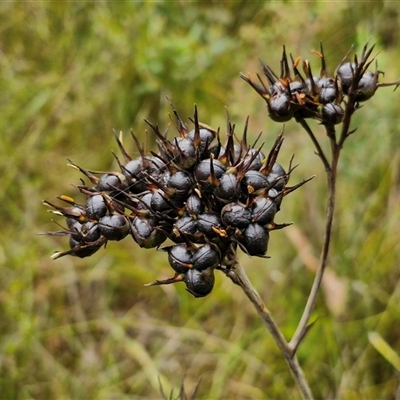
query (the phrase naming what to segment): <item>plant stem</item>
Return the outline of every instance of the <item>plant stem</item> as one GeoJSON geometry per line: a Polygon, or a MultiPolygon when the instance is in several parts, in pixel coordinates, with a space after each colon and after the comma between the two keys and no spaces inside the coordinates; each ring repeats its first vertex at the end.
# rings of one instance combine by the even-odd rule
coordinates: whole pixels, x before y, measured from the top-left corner
{"type": "Polygon", "coordinates": [[[295,120],[303,127],[303,129],[306,131],[313,143],[316,148],[317,152],[316,153],[321,160],[323,164],[326,171],[329,171],[331,167],[329,162],[323,150],[315,136],[313,132],[307,123],[304,118],[299,118],[295,120]]]}
{"type": "Polygon", "coordinates": [[[354,73],[353,82],[349,90],[348,99],[345,110],[339,139],[337,141],[335,127],[331,125],[325,125],[327,137],[329,138],[331,146],[331,162],[329,162],[313,132],[304,119],[300,118],[296,120],[308,134],[317,150],[317,154],[320,158],[325,168],[327,176],[328,197],[327,206],[327,214],[323,247],[321,253],[320,262],[308,299],[298,326],[289,344],[294,354],[308,331],[308,324],[311,314],[314,309],[327,263],[332,231],[335,206],[337,169],[340,153],[345,140],[354,132],[350,130],[351,119],[353,114],[357,108],[356,96],[357,92],[356,89],[359,81],[362,75],[364,66],[372,49],[364,55],[354,73]]]}
{"type": "Polygon", "coordinates": [[[337,167],[339,159],[340,149],[332,143],[332,162],[329,167],[329,169],[326,169],[327,175],[328,194],[327,213],[325,229],[324,242],[320,259],[320,264],[316,273],[310,293],[300,321],[293,337],[289,343],[289,346],[295,355],[296,350],[308,331],[307,326],[312,312],[315,306],[317,297],[320,289],[327,262],[331,239],[334,213],[335,208],[336,186],[336,179],[337,167]]]}
{"type": "Polygon", "coordinates": [[[256,310],[266,325],[268,330],[279,348],[286,361],[297,386],[304,400],[312,400],[313,396],[310,388],[296,356],[293,353],[282,333],[272,317],[269,311],[263,302],[260,296],[249,280],[244,270],[238,262],[236,262],[233,269],[230,270],[227,274],[234,282],[240,286],[246,295],[253,304],[256,310]]]}

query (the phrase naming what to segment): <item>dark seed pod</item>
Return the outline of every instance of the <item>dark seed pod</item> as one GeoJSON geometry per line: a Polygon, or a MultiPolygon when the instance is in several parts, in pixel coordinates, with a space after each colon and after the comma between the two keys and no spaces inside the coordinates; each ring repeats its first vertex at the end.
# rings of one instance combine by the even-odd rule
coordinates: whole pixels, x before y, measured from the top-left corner
{"type": "Polygon", "coordinates": [[[219,262],[219,255],[217,251],[212,248],[209,244],[205,244],[205,245],[199,248],[193,253],[192,260],[193,268],[194,268],[200,271],[209,268],[209,267],[214,268],[219,262]]]}
{"type": "Polygon", "coordinates": [[[283,190],[288,180],[288,178],[285,171],[282,166],[275,162],[270,173],[268,174],[267,179],[270,185],[274,182],[276,182],[273,187],[275,190],[279,191],[283,190]]]}
{"type": "Polygon", "coordinates": [[[286,88],[284,84],[280,81],[277,81],[270,85],[269,92],[271,96],[277,95],[286,92],[286,88]]]}
{"type": "Polygon", "coordinates": [[[250,223],[251,218],[251,214],[250,210],[243,205],[239,203],[230,203],[223,207],[221,212],[221,216],[223,223],[227,226],[231,226],[236,227],[242,229],[247,227],[250,223]]]}
{"type": "Polygon", "coordinates": [[[247,171],[241,183],[244,190],[251,194],[252,193],[260,189],[268,187],[269,183],[268,177],[261,173],[262,172],[257,171],[249,170],[251,171],[247,171]]]}
{"type": "Polygon", "coordinates": [[[253,148],[248,150],[247,154],[244,159],[243,165],[245,170],[255,170],[257,171],[261,169],[262,163],[265,158],[265,155],[260,151],[256,149],[253,148]]]}
{"type": "Polygon", "coordinates": [[[80,232],[80,231],[82,224],[82,223],[73,218],[69,217],[67,217],[66,220],[67,225],[69,229],[69,230],[73,231],[80,232]]]}
{"type": "Polygon", "coordinates": [[[288,121],[293,117],[294,113],[291,106],[291,97],[285,92],[281,92],[283,93],[278,93],[272,96],[268,102],[268,107],[269,115],[271,119],[277,122],[284,122],[288,121]]]}
{"type": "Polygon", "coordinates": [[[196,150],[192,141],[188,139],[182,138],[176,138],[173,143],[175,147],[174,150],[174,160],[175,164],[184,169],[189,169],[195,164],[196,160],[196,150]]]}
{"type": "Polygon", "coordinates": [[[148,192],[140,196],[138,196],[138,199],[140,199],[137,204],[136,208],[139,210],[149,210],[151,209],[151,205],[153,194],[153,193],[148,192]]]}
{"type": "Polygon", "coordinates": [[[280,190],[279,192],[275,189],[273,188],[268,191],[268,198],[269,198],[274,202],[277,207],[277,211],[279,211],[280,210],[280,206],[283,198],[283,194],[280,190]]]}
{"type": "Polygon", "coordinates": [[[326,125],[334,125],[338,124],[342,122],[344,117],[344,111],[342,107],[338,104],[332,103],[328,103],[323,106],[321,111],[322,119],[322,123],[326,125]]]}
{"type": "Polygon", "coordinates": [[[171,178],[172,174],[168,171],[165,171],[161,173],[157,178],[160,182],[161,186],[162,185],[168,186],[168,184],[171,178]]]}
{"type": "Polygon", "coordinates": [[[192,235],[193,235],[198,231],[197,228],[197,221],[195,220],[190,216],[186,216],[177,220],[173,227],[171,235],[172,240],[176,242],[181,242],[184,240],[182,236],[182,234],[183,234],[191,239],[192,239],[192,235]]]}
{"type": "Polygon", "coordinates": [[[226,171],[226,167],[220,161],[207,158],[207,159],[200,161],[197,165],[194,171],[194,175],[199,183],[203,186],[207,186],[207,184],[212,184],[211,180],[215,177],[215,178],[219,179],[226,171]],[[211,168],[213,168],[214,176],[211,176],[211,168]]]}
{"type": "Polygon", "coordinates": [[[312,79],[310,78],[305,79],[305,85],[306,83],[308,93],[312,94],[312,95],[316,94],[314,91],[315,88],[316,90],[316,85],[319,81],[321,78],[318,76],[312,76],[312,79]]]}
{"type": "Polygon", "coordinates": [[[133,160],[129,161],[126,165],[122,167],[122,172],[124,176],[128,179],[129,183],[143,170],[143,165],[142,158],[140,157],[133,160]]]}
{"type": "Polygon", "coordinates": [[[214,194],[220,201],[225,202],[229,202],[236,198],[237,196],[238,181],[236,175],[229,173],[224,173],[219,180],[221,184],[215,189],[214,194]]]}
{"type": "Polygon", "coordinates": [[[89,257],[95,253],[100,249],[102,245],[83,245],[72,237],[70,237],[69,244],[71,251],[67,254],[81,258],[89,257]]]}
{"type": "Polygon", "coordinates": [[[99,195],[101,194],[96,194],[88,197],[85,208],[87,216],[90,219],[97,220],[97,221],[107,213],[108,209],[107,203],[104,197],[105,196],[99,195]]]}
{"type": "Polygon", "coordinates": [[[99,219],[99,228],[100,232],[106,239],[111,240],[117,241],[121,240],[126,237],[129,232],[129,224],[127,220],[123,215],[115,213],[116,214],[106,215],[99,219]]]}
{"type": "Polygon", "coordinates": [[[88,221],[81,223],[77,221],[67,217],[67,224],[69,228],[70,232],[70,236],[76,241],[82,244],[86,244],[97,241],[101,235],[97,223],[92,221],[88,221]]]}
{"type": "Polygon", "coordinates": [[[94,242],[98,240],[100,238],[101,234],[99,227],[100,226],[96,223],[91,221],[86,221],[88,222],[83,223],[80,229],[80,232],[81,242],[88,243],[94,242]]]}
{"type": "Polygon", "coordinates": [[[257,223],[253,223],[248,226],[243,233],[243,241],[242,243],[245,248],[250,256],[264,256],[267,250],[268,246],[269,235],[268,231],[264,227],[257,223]]]}
{"type": "Polygon", "coordinates": [[[357,93],[356,100],[360,102],[366,101],[372,97],[375,93],[378,88],[378,80],[379,70],[375,73],[370,71],[366,71],[361,78],[357,86],[357,93]]]}
{"type": "Polygon", "coordinates": [[[192,251],[187,249],[187,245],[182,243],[183,244],[178,244],[171,246],[168,250],[168,260],[170,265],[174,270],[175,272],[180,273],[186,273],[189,268],[192,268],[192,251]]]}
{"type": "Polygon", "coordinates": [[[97,184],[97,190],[100,191],[112,191],[117,189],[118,190],[125,190],[127,187],[127,182],[125,176],[119,173],[108,173],[101,176],[98,183],[97,184]]]}
{"type": "Polygon", "coordinates": [[[186,285],[187,290],[195,297],[203,297],[209,294],[212,290],[214,286],[215,279],[214,274],[214,268],[208,268],[208,269],[201,271],[194,269],[189,269],[186,273],[184,277],[184,281],[186,285]]]}
{"type": "Polygon", "coordinates": [[[351,86],[353,82],[354,76],[355,71],[357,67],[355,63],[346,62],[339,66],[337,70],[337,74],[339,77],[341,82],[342,88],[344,94],[348,94],[348,90],[351,86]]]}
{"type": "Polygon", "coordinates": [[[201,200],[197,194],[193,193],[187,198],[186,203],[186,212],[190,215],[198,215],[203,213],[205,208],[204,202],[201,200]]]}
{"type": "Polygon", "coordinates": [[[254,199],[252,211],[252,221],[264,226],[270,223],[274,220],[275,215],[277,211],[277,207],[274,201],[269,198],[262,197],[258,197],[254,199]]]}
{"type": "Polygon", "coordinates": [[[151,209],[154,211],[163,212],[168,211],[172,211],[172,209],[171,202],[167,199],[167,195],[165,193],[162,189],[157,189],[153,194],[151,200],[151,209]]]}
{"type": "Polygon", "coordinates": [[[319,93],[318,98],[319,102],[323,104],[331,103],[332,102],[336,99],[337,95],[335,80],[331,78],[320,78],[316,84],[316,87],[319,93]]]}
{"type": "Polygon", "coordinates": [[[176,189],[176,196],[181,197],[187,196],[193,186],[193,183],[188,173],[181,171],[179,171],[171,175],[168,181],[168,187],[170,187],[176,189]]]}
{"type": "MultiPolygon", "coordinates": [[[[200,153],[200,154],[207,148],[209,148],[215,137],[215,134],[211,131],[207,129],[203,128],[199,128],[199,136],[200,142],[198,146],[200,153]]],[[[195,140],[195,130],[191,130],[187,135],[187,139],[190,139],[193,143],[195,140]]]]}
{"type": "Polygon", "coordinates": [[[66,220],[70,232],[70,236],[77,242],[79,243],[81,242],[83,238],[82,239],[81,231],[83,223],[81,223],[71,218],[67,218],[66,220]]]}
{"type": "Polygon", "coordinates": [[[152,219],[142,219],[137,216],[131,224],[131,230],[132,236],[139,246],[145,248],[153,248],[158,246],[162,244],[166,239],[165,234],[160,230],[156,228],[156,222],[152,219]]]}
{"type": "Polygon", "coordinates": [[[137,194],[144,192],[148,189],[144,172],[143,162],[142,158],[138,158],[129,162],[122,168],[123,170],[122,172],[127,179],[130,192],[137,194]]]}
{"type": "Polygon", "coordinates": [[[211,237],[215,236],[215,232],[212,227],[217,228],[221,227],[221,221],[219,217],[215,214],[211,213],[203,213],[203,214],[197,216],[197,226],[198,230],[206,235],[206,236],[211,237]]]}
{"type": "Polygon", "coordinates": [[[297,81],[293,81],[289,83],[290,94],[291,92],[292,96],[294,93],[305,93],[306,91],[306,86],[301,82],[297,81]]]}
{"type": "MultiPolygon", "coordinates": [[[[241,155],[242,151],[240,146],[236,144],[234,144],[232,149],[229,153],[228,159],[229,161],[230,166],[236,166],[241,160],[241,155]]],[[[227,151],[225,147],[221,146],[218,155],[217,159],[221,159],[221,157],[227,157],[226,152],[227,151]]]]}

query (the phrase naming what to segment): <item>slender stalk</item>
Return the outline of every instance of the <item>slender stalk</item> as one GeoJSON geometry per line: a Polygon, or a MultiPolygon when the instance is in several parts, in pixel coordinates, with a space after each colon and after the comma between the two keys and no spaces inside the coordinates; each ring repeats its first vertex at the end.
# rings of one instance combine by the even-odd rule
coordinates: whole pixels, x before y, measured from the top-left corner
{"type": "Polygon", "coordinates": [[[315,306],[317,298],[321,285],[327,262],[331,240],[334,212],[335,208],[336,186],[336,180],[337,168],[340,151],[336,146],[333,147],[332,162],[327,172],[328,195],[327,212],[324,240],[322,251],[321,250],[320,264],[316,273],[310,293],[300,321],[293,337],[289,343],[289,345],[294,355],[302,340],[305,336],[307,332],[307,326],[312,312],[315,306]]]}
{"type": "Polygon", "coordinates": [[[344,142],[354,131],[350,130],[352,116],[357,108],[356,96],[358,83],[362,75],[364,66],[372,49],[364,55],[357,68],[355,68],[352,86],[350,87],[340,134],[337,140],[334,126],[325,126],[327,137],[329,138],[331,146],[331,162],[329,162],[313,132],[304,119],[297,120],[310,137],[325,168],[327,176],[328,197],[327,206],[327,214],[325,228],[324,243],[321,252],[320,262],[308,299],[298,326],[289,344],[294,354],[308,331],[308,324],[311,314],[314,309],[327,263],[328,256],[332,232],[333,221],[335,206],[337,169],[339,158],[344,142]]]}
{"type": "Polygon", "coordinates": [[[233,268],[227,274],[234,282],[240,286],[246,295],[253,304],[257,312],[263,321],[279,348],[286,361],[297,386],[304,400],[312,400],[313,396],[305,376],[296,356],[293,353],[282,333],[258,293],[249,280],[244,270],[237,261],[233,268]]]}
{"type": "Polygon", "coordinates": [[[323,164],[326,171],[328,172],[331,168],[330,164],[323,150],[311,129],[307,123],[304,118],[298,118],[296,121],[300,124],[307,133],[315,146],[317,151],[316,153],[321,160],[323,164]]]}

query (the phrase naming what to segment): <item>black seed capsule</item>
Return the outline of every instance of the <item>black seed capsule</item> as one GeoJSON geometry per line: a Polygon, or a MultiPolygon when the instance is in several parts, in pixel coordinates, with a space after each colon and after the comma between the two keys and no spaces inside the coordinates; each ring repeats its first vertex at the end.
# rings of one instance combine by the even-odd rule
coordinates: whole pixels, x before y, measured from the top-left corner
{"type": "Polygon", "coordinates": [[[71,232],[71,236],[72,236],[77,240],[79,241],[80,236],[80,232],[82,225],[83,224],[75,219],[69,217],[65,219],[68,227],[71,232]]]}
{"type": "Polygon", "coordinates": [[[252,212],[252,222],[256,222],[261,225],[265,225],[271,223],[273,220],[277,211],[277,207],[274,201],[269,198],[261,197],[257,197],[254,201],[252,212]]]}
{"type": "Polygon", "coordinates": [[[372,97],[375,93],[378,88],[378,76],[379,72],[374,73],[370,71],[366,71],[361,78],[359,82],[357,87],[357,91],[356,100],[360,102],[366,101],[372,97]]]}
{"type": "Polygon", "coordinates": [[[219,255],[217,251],[212,248],[209,244],[205,244],[205,245],[201,247],[196,251],[194,253],[192,257],[192,263],[194,268],[198,270],[203,270],[210,267],[214,268],[219,262],[219,255]]]}
{"type": "Polygon", "coordinates": [[[173,144],[175,146],[174,153],[174,162],[180,167],[184,169],[188,169],[194,165],[196,161],[196,150],[192,141],[188,139],[180,138],[176,138],[173,144]]]}
{"type": "Polygon", "coordinates": [[[341,123],[344,117],[344,111],[342,107],[338,104],[332,103],[328,103],[322,107],[321,113],[322,117],[322,123],[326,125],[335,125],[341,123]]]}
{"type": "Polygon", "coordinates": [[[83,245],[72,237],[70,237],[69,244],[71,250],[72,250],[69,254],[76,257],[83,258],[91,256],[101,248],[101,245],[83,245]]]}
{"type": "Polygon", "coordinates": [[[182,236],[182,234],[188,236],[186,237],[191,237],[191,235],[194,235],[197,231],[197,221],[195,220],[190,216],[186,216],[177,220],[177,221],[173,226],[172,235],[172,239],[177,242],[180,242],[184,240],[182,236]]]}
{"type": "Polygon", "coordinates": [[[269,117],[270,115],[271,119],[277,122],[285,122],[290,120],[293,116],[293,111],[290,103],[291,99],[289,95],[285,92],[281,93],[278,93],[271,97],[268,103],[269,117]]]}
{"type": "Polygon", "coordinates": [[[289,83],[290,94],[291,92],[292,96],[294,93],[304,93],[305,91],[305,87],[303,83],[298,81],[293,81],[289,83]]]}
{"type": "Polygon", "coordinates": [[[243,163],[245,170],[254,170],[258,171],[261,168],[262,164],[263,159],[264,160],[265,156],[262,152],[253,148],[248,150],[248,152],[244,159],[244,163],[243,163]]]}
{"type": "MultiPolygon", "coordinates": [[[[316,93],[313,93],[313,86],[312,82],[310,78],[307,78],[305,81],[307,88],[308,92],[314,95],[316,93]]],[[[317,76],[313,76],[312,78],[314,83],[314,88],[315,86],[315,85],[321,78],[317,76]]]]}
{"type": "Polygon", "coordinates": [[[269,184],[276,182],[273,187],[275,190],[279,191],[283,190],[286,184],[288,179],[285,171],[282,167],[282,166],[277,163],[274,163],[272,170],[268,176],[267,177],[269,184]]]}
{"type": "Polygon", "coordinates": [[[219,217],[215,214],[211,213],[203,213],[203,214],[197,216],[197,227],[199,231],[204,233],[205,235],[210,237],[215,236],[215,231],[211,228],[219,228],[221,225],[221,221],[219,217]]]}
{"type": "Polygon", "coordinates": [[[249,255],[254,256],[262,256],[266,253],[268,246],[269,234],[267,230],[263,227],[257,223],[253,223],[248,226],[243,233],[243,244],[247,251],[249,255]]]}
{"type": "Polygon", "coordinates": [[[127,185],[126,179],[123,174],[117,173],[110,173],[102,175],[97,185],[97,190],[100,191],[112,191],[117,189],[122,190],[126,189],[127,185]]]}
{"type": "Polygon", "coordinates": [[[100,238],[101,234],[99,227],[99,226],[96,222],[90,221],[86,221],[88,222],[83,223],[80,229],[81,240],[86,243],[94,242],[98,240],[100,238]]]}
{"type": "Polygon", "coordinates": [[[88,197],[86,204],[86,208],[85,206],[87,216],[89,219],[98,220],[106,214],[108,210],[107,204],[105,199],[102,195],[98,194],[91,196],[88,197]]]}
{"type": "Polygon", "coordinates": [[[170,247],[168,251],[168,259],[169,263],[176,273],[186,273],[188,269],[192,267],[192,252],[188,250],[186,244],[177,244],[170,247]]]}
{"type": "MultiPolygon", "coordinates": [[[[207,129],[203,128],[199,129],[199,134],[200,142],[198,146],[200,153],[202,153],[206,148],[210,146],[215,137],[214,133],[207,129]]],[[[188,133],[187,138],[194,142],[195,139],[195,130],[193,130],[188,133]]]]}
{"type": "Polygon", "coordinates": [[[153,194],[149,192],[137,197],[140,199],[137,204],[137,207],[135,207],[139,210],[150,210],[151,208],[151,203],[153,194]]]}
{"type": "Polygon", "coordinates": [[[229,202],[237,196],[237,192],[238,182],[237,177],[233,174],[229,173],[225,173],[221,176],[220,180],[220,185],[215,189],[214,194],[219,200],[225,202],[229,202]]]}
{"type": "Polygon", "coordinates": [[[279,192],[275,189],[273,188],[268,191],[268,197],[275,203],[277,207],[277,211],[279,211],[281,203],[283,198],[283,193],[281,192],[279,192]]]}
{"type": "Polygon", "coordinates": [[[354,75],[356,68],[357,68],[355,63],[354,63],[347,62],[343,64],[338,68],[337,73],[340,79],[343,91],[346,94],[348,94],[348,90],[352,84],[353,83],[354,75]]]}
{"type": "Polygon", "coordinates": [[[187,289],[194,297],[203,297],[209,294],[212,290],[214,286],[215,279],[214,274],[214,268],[208,268],[208,269],[201,271],[194,269],[189,269],[186,273],[184,279],[187,289]]]}
{"type": "Polygon", "coordinates": [[[325,104],[333,102],[336,98],[337,94],[336,87],[334,79],[330,78],[321,78],[316,84],[317,90],[319,91],[319,95],[318,97],[319,101],[323,104],[325,104]]]}
{"type": "Polygon", "coordinates": [[[200,162],[195,168],[194,173],[195,178],[202,188],[205,193],[212,193],[215,187],[219,185],[218,179],[226,172],[226,168],[220,161],[213,159],[205,159],[200,162]]]}
{"type": "Polygon", "coordinates": [[[137,216],[131,224],[131,228],[132,236],[139,246],[145,248],[153,248],[159,246],[167,239],[164,233],[156,228],[156,222],[152,219],[142,219],[137,216]]]}
{"type": "Polygon", "coordinates": [[[134,177],[138,175],[143,169],[143,167],[142,158],[138,158],[128,162],[122,169],[122,172],[129,182],[131,182],[134,177]]]}
{"type": "Polygon", "coordinates": [[[151,200],[151,209],[154,211],[162,212],[171,210],[171,205],[169,201],[168,203],[167,197],[164,191],[160,189],[157,189],[153,194],[151,200]]]}
{"type": "Polygon", "coordinates": [[[142,158],[138,158],[129,162],[122,168],[122,172],[127,179],[130,192],[137,194],[144,192],[147,190],[146,180],[143,174],[144,169],[143,162],[142,158]]]}
{"type": "Polygon", "coordinates": [[[257,171],[249,170],[251,171],[247,171],[243,179],[242,180],[242,185],[243,189],[250,193],[252,193],[260,189],[268,187],[269,183],[268,177],[258,171],[257,171]]]}
{"type": "Polygon", "coordinates": [[[129,232],[129,223],[123,215],[119,214],[112,214],[110,215],[106,215],[99,220],[99,226],[100,232],[106,239],[111,240],[122,240],[129,232]]]}
{"type": "Polygon", "coordinates": [[[182,171],[179,171],[171,175],[168,181],[168,186],[172,188],[176,189],[176,194],[178,197],[182,197],[187,196],[187,195],[193,187],[193,183],[191,179],[189,174],[182,171]]]}
{"type": "Polygon", "coordinates": [[[227,226],[231,226],[236,227],[242,229],[247,227],[250,223],[251,217],[251,211],[242,204],[238,203],[230,203],[223,207],[221,212],[221,216],[223,223],[227,226]]]}
{"type": "Polygon", "coordinates": [[[197,194],[194,193],[188,197],[186,201],[186,212],[190,215],[198,215],[203,213],[205,208],[204,202],[201,200],[197,194]]]}

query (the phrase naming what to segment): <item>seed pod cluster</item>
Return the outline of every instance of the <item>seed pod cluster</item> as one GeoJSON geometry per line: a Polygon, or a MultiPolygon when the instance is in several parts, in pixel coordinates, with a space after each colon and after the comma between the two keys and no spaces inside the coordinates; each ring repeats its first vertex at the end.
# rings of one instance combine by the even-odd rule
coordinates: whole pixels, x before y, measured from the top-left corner
{"type": "Polygon", "coordinates": [[[120,171],[104,172],[86,170],[71,162],[70,166],[79,171],[90,181],[90,185],[83,184],[76,187],[87,197],[84,205],[67,196],[58,196],[69,205],[64,207],[45,201],[45,205],[50,206],[52,212],[65,217],[68,228],[48,234],[69,236],[70,250],[54,253],[53,258],[69,255],[84,257],[89,257],[109,241],[119,241],[129,236],[142,248],[159,248],[167,239],[171,243],[160,249],[168,254],[168,261],[174,272],[173,278],[153,282],[149,285],[167,284],[183,281],[188,291],[196,297],[201,297],[210,293],[214,285],[214,270],[227,268],[226,256],[238,247],[251,256],[266,257],[270,232],[288,225],[274,223],[276,213],[280,210],[282,199],[306,181],[292,187],[287,186],[292,167],[287,172],[276,162],[283,138],[281,133],[266,156],[261,149],[247,143],[248,119],[245,125],[242,139],[235,142],[234,126],[228,116],[226,141],[222,144],[219,132],[199,122],[196,108],[193,120],[193,129],[189,129],[173,107],[174,121],[178,134],[171,140],[161,133],[158,126],[146,121],[156,136],[158,151],[147,154],[132,132],[140,157],[132,158],[127,152],[120,139],[115,136],[124,161],[115,156],[120,171]]]}
{"type": "Polygon", "coordinates": [[[368,47],[368,42],[363,48],[360,60],[355,54],[353,61],[347,61],[352,48],[347,54],[337,68],[333,76],[328,74],[322,43],[319,51],[313,51],[321,60],[320,75],[314,75],[308,60],[302,62],[303,75],[299,72],[300,58],[295,59],[290,55],[293,76],[291,72],[285,46],[283,50],[280,65],[280,77],[267,65],[261,62],[263,74],[267,80],[267,84],[257,73],[258,81],[254,81],[248,76],[241,73],[241,77],[266,101],[270,118],[278,122],[286,122],[293,118],[315,118],[325,125],[336,125],[341,123],[344,117],[344,108],[349,102],[346,97],[353,96],[354,108],[358,108],[358,103],[370,99],[379,87],[390,86],[397,87],[400,83],[400,79],[390,83],[379,83],[378,78],[383,72],[378,70],[377,61],[374,73],[368,69],[374,59],[369,59],[373,50],[374,46],[368,47]]]}

